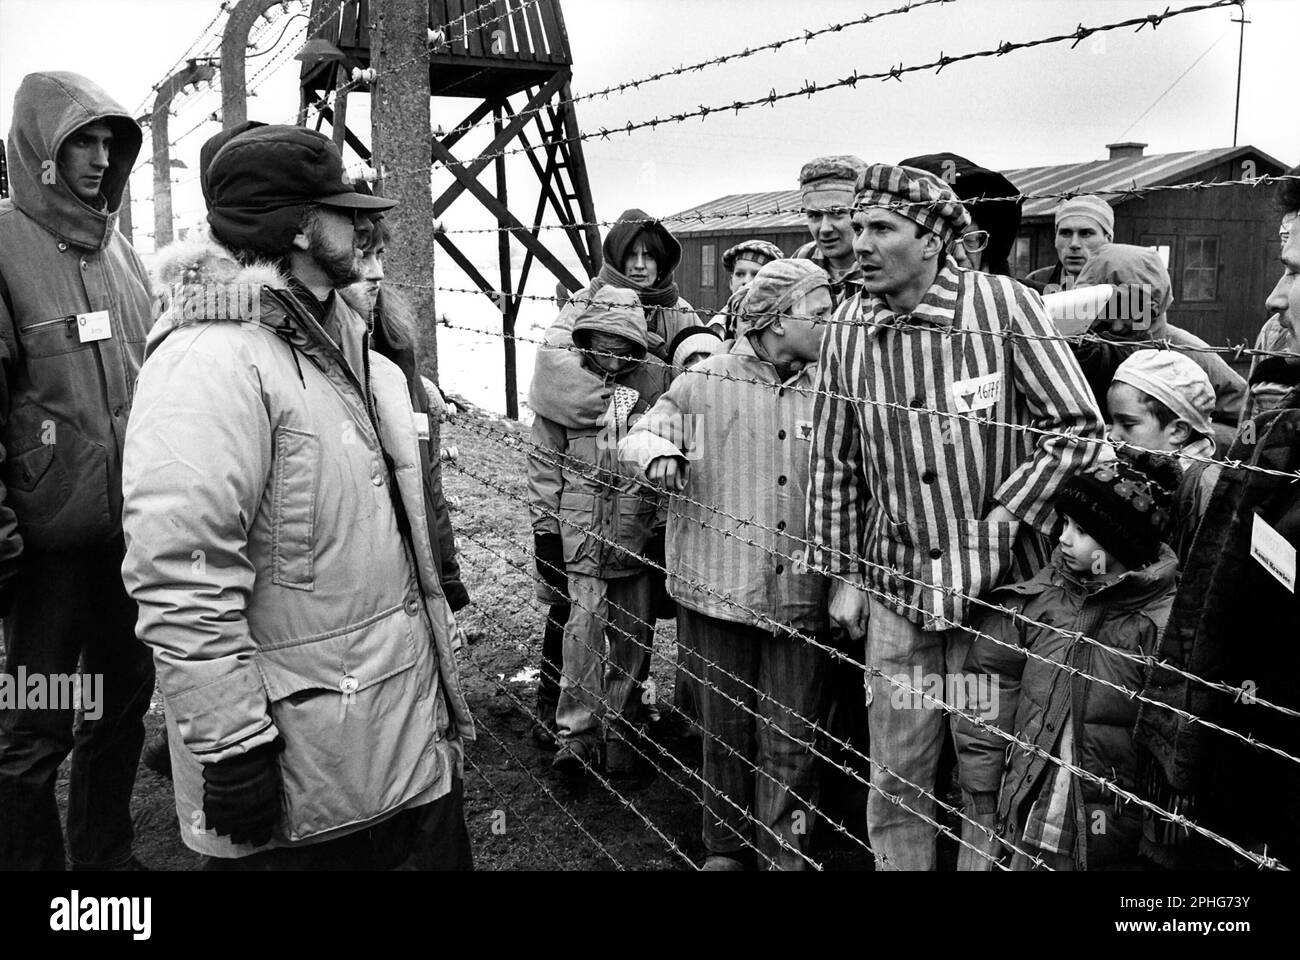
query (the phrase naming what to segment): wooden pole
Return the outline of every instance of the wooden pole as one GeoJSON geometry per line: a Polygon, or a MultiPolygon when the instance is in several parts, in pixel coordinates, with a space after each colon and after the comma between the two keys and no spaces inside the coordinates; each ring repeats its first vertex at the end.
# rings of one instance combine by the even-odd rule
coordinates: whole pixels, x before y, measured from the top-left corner
{"type": "Polygon", "coordinates": [[[221,47],[221,73],[222,119],[223,129],[230,129],[247,121],[246,56],[249,32],[259,17],[281,0],[240,0],[230,12],[225,25],[221,47]]]}
{"type": "Polygon", "coordinates": [[[378,72],[371,89],[372,133],[372,164],[379,173],[376,193],[400,201],[386,216],[395,236],[385,254],[385,272],[412,304],[417,325],[417,339],[424,371],[437,381],[436,303],[432,287],[435,241],[429,168],[429,145],[431,141],[429,57],[428,53],[429,5],[426,0],[372,0],[371,10],[371,64],[378,72]],[[390,179],[384,179],[385,168],[402,171],[390,179]]]}
{"type": "MultiPolygon", "coordinates": [[[[515,420],[519,418],[516,355],[516,347],[514,337],[518,300],[511,295],[510,234],[502,229],[498,234],[498,250],[500,265],[500,285],[498,297],[502,315],[503,335],[506,415],[510,419],[515,420]]],[[[496,178],[497,198],[503,206],[508,206],[505,155],[499,155],[494,159],[496,178]]],[[[493,110],[494,131],[499,137],[503,127],[501,106],[495,106],[493,110]]]]}

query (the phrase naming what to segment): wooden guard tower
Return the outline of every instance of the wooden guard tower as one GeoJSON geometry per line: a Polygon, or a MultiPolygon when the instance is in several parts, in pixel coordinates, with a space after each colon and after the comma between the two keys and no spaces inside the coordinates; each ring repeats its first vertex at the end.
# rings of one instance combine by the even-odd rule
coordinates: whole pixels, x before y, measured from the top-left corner
{"type": "MultiPolygon", "coordinates": [[[[501,311],[507,344],[507,413],[514,417],[513,334],[521,300],[513,292],[523,290],[536,260],[571,292],[585,286],[587,280],[573,275],[552,251],[537,228],[550,209],[564,230],[547,230],[549,237],[565,236],[589,278],[601,266],[601,243],[570,90],[572,58],[559,0],[428,0],[428,24],[434,38],[430,43],[429,96],[464,99],[470,106],[460,123],[431,137],[430,163],[443,165],[456,181],[434,199],[434,216],[439,218],[466,193],[492,214],[499,226],[499,283],[492,283],[448,235],[438,232],[436,242],[501,311]],[[518,151],[510,155],[530,166],[540,186],[536,207],[518,214],[509,207],[504,151],[518,151]],[[493,137],[477,157],[458,158],[452,151],[470,127],[490,119],[493,137]],[[510,240],[512,236],[526,251],[516,285],[511,271],[510,240]],[[490,165],[496,169],[492,190],[478,180],[490,165]]],[[[343,59],[305,60],[300,79],[301,117],[313,116],[318,130],[328,121],[340,149],[344,143],[369,163],[372,151],[346,124],[347,93],[370,92],[369,83],[352,84],[353,67],[370,67],[373,5],[369,0],[348,0],[316,29],[313,39],[329,41],[343,59]],[[326,106],[310,110],[345,85],[326,106]]]]}

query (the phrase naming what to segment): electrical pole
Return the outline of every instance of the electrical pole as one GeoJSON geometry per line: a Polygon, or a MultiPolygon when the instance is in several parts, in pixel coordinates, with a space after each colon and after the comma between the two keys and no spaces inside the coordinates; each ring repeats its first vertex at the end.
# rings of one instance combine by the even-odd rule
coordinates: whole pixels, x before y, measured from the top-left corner
{"type": "Polygon", "coordinates": [[[1243,3],[1240,9],[1242,19],[1230,21],[1240,24],[1239,43],[1239,56],[1237,69],[1236,96],[1234,114],[1234,127],[1232,145],[1235,149],[1238,143],[1238,130],[1242,76],[1244,44],[1244,26],[1251,21],[1247,20],[1243,3]]]}
{"type": "Polygon", "coordinates": [[[223,33],[221,48],[221,88],[222,98],[221,117],[223,129],[229,130],[247,121],[246,58],[248,46],[248,36],[257,19],[283,0],[241,0],[229,13],[223,33]]]}
{"type": "Polygon", "coordinates": [[[212,79],[216,71],[210,63],[191,60],[187,65],[174,73],[158,86],[150,123],[154,185],[153,201],[155,226],[154,231],[155,250],[169,244],[173,241],[173,227],[170,148],[168,126],[170,105],[174,98],[186,85],[212,79]]]}

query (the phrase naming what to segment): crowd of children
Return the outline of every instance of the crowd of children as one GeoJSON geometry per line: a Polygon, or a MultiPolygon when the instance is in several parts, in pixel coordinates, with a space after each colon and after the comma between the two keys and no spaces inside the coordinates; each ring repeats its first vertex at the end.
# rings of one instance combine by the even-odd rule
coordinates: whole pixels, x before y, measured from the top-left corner
{"type": "MultiPolygon", "coordinates": [[[[733,280],[727,304],[702,326],[671,282],[680,251],[665,228],[642,211],[628,211],[608,236],[603,273],[568,303],[537,358],[530,482],[539,582],[552,606],[546,623],[537,740],[556,749],[556,771],[629,776],[654,703],[643,691],[656,624],[675,606],[678,681],[673,704],[701,737],[705,870],[807,867],[825,809],[864,821],[878,868],[934,869],[934,799],[961,788],[959,869],[1123,869],[1171,863],[1178,833],[1152,807],[1194,808],[1161,707],[1187,704],[1187,652],[1167,648],[1170,613],[1198,602],[1180,592],[1179,565],[1206,563],[1212,524],[1240,539],[1242,501],[1258,502],[1257,478],[1223,463],[1247,401],[1274,414],[1297,406],[1286,358],[1247,383],[1199,339],[1168,324],[1170,276],[1155,252],[1112,242],[1113,214],[1100,198],[1072,198],[1058,210],[1063,262],[1024,285],[1009,278],[1006,257],[1019,215],[962,198],[1007,195],[999,176],[947,153],[891,167],[842,156],[815,159],[800,173],[813,241],[791,258],[766,240],[739,242],[722,259],[733,280]],[[1066,340],[1037,292],[1103,283],[1137,297],[1138,317],[1102,312],[1086,337],[1066,340]],[[928,672],[989,679],[972,701],[899,707],[902,675],[921,666],[928,672]],[[823,751],[829,743],[872,760],[866,804],[846,804],[823,751]],[[960,161],[962,179],[936,176],[944,157],[960,161]],[[665,576],[670,605],[654,603],[655,575],[665,576]]],[[[1274,294],[1269,345],[1294,343],[1294,293],[1274,294]]],[[[1274,438],[1270,455],[1292,463],[1296,447],[1274,438]]],[[[1282,426],[1253,419],[1246,408],[1244,432],[1282,426]]],[[[1267,727],[1289,743],[1294,719],[1267,727]]],[[[1229,801],[1206,813],[1224,830],[1229,801]]]]}

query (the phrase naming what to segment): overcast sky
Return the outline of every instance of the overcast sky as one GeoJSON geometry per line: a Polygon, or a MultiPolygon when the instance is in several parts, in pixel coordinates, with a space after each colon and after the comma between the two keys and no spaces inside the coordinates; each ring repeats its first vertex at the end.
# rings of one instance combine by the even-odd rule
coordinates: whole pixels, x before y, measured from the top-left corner
{"type": "MultiPolygon", "coordinates": [[[[855,153],[871,162],[948,149],[994,169],[1104,158],[1104,144],[1120,139],[1147,141],[1149,154],[1231,145],[1238,48],[1234,7],[1174,17],[1158,28],[1095,35],[1071,50],[1068,42],[1007,55],[845,89],[585,143],[598,218],[610,221],[629,205],[665,215],[728,193],[792,188],[803,160],[827,153],[855,153]]],[[[954,0],[646,86],[639,90],[577,104],[579,123],[589,131],[818,82],[995,47],[1004,40],[1022,41],[1192,4],[1176,0],[954,0]]],[[[563,5],[574,54],[575,94],[902,5],[902,0],[565,0],[563,5]]],[[[71,69],[91,76],[134,111],[219,9],[217,0],[0,0],[0,129],[8,130],[14,93],[23,74],[40,69],[71,69]]],[[[1287,164],[1300,162],[1299,1],[1249,0],[1239,141],[1257,146],[1287,164]]],[[[279,68],[260,77],[248,113],[255,119],[286,123],[297,108],[297,62],[285,55],[279,68]]],[[[180,142],[172,154],[191,167],[179,172],[174,205],[183,226],[203,219],[202,199],[193,177],[201,141],[219,128],[210,122],[180,142]]],[[[214,89],[179,101],[171,136],[187,131],[220,104],[214,89]]],[[[512,205],[528,221],[535,195],[525,158],[513,157],[510,166],[512,205]]],[[[151,174],[146,167],[134,179],[138,247],[149,250],[151,174]]],[[[444,218],[452,228],[493,225],[472,203],[461,200],[444,218]]],[[[463,245],[493,275],[494,238],[470,235],[463,245]]],[[[432,106],[434,122],[453,127],[470,105],[439,100],[432,106]]],[[[351,99],[349,119],[365,141],[370,139],[365,96],[351,99]]],[[[290,25],[282,46],[301,46],[301,18],[290,25]]],[[[456,153],[467,158],[488,136],[463,140],[456,153]]],[[[440,257],[439,282],[464,283],[440,257]]],[[[542,272],[529,292],[549,294],[554,282],[542,272]]],[[[277,53],[250,60],[249,78],[277,53]]],[[[479,317],[487,302],[476,301],[464,309],[479,317]]],[[[281,31],[277,21],[262,42],[268,45],[281,31]]],[[[450,180],[445,173],[434,173],[435,190],[450,180]]]]}

